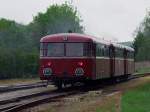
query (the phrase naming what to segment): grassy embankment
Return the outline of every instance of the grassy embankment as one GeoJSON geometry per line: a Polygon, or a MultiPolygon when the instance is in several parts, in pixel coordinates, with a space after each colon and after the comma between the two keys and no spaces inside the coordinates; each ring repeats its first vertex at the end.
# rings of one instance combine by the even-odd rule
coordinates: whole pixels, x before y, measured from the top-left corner
{"type": "Polygon", "coordinates": [[[125,92],[122,97],[122,112],[149,112],[150,110],[150,83],[147,83],[134,89],[129,91],[125,92]]]}
{"type": "Polygon", "coordinates": [[[145,67],[141,68],[137,70],[136,69],[136,73],[142,73],[140,74],[145,73],[150,73],[150,67],[145,67]]]}
{"type": "MultiPolygon", "coordinates": [[[[121,112],[150,112],[150,82],[147,82],[147,83],[140,85],[136,87],[123,92],[122,94],[121,101],[121,112]]],[[[98,110],[95,112],[116,112],[116,109],[115,102],[112,101],[108,103],[107,104],[97,108],[96,110],[98,110]]]]}

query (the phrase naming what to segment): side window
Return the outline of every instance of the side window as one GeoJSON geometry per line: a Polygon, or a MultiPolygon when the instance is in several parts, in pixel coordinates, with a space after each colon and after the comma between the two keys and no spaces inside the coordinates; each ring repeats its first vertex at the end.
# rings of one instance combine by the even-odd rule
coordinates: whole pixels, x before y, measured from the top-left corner
{"type": "Polygon", "coordinates": [[[99,43],[97,43],[96,46],[96,55],[98,56],[100,56],[105,57],[103,56],[108,57],[109,55],[109,47],[103,44],[99,43]]]}
{"type": "Polygon", "coordinates": [[[103,45],[102,44],[100,50],[101,48],[101,56],[105,56],[105,46],[103,45]]]}
{"type": "Polygon", "coordinates": [[[120,57],[123,58],[124,56],[124,49],[120,49],[120,57]]]}
{"type": "Polygon", "coordinates": [[[92,48],[92,43],[84,43],[84,56],[92,56],[94,54],[92,48]]]}
{"type": "Polygon", "coordinates": [[[96,42],[96,56],[99,56],[99,52],[98,45],[96,42]]]}
{"type": "Polygon", "coordinates": [[[96,46],[96,55],[98,56],[102,56],[102,53],[101,44],[97,43],[96,46]]]}
{"type": "Polygon", "coordinates": [[[104,56],[109,57],[109,47],[105,45],[104,48],[104,56]]]}
{"type": "Polygon", "coordinates": [[[128,53],[127,57],[131,59],[134,59],[134,52],[132,51],[128,51],[127,55],[128,53]]]}
{"type": "Polygon", "coordinates": [[[118,48],[115,48],[115,57],[118,57],[118,48]]]}
{"type": "Polygon", "coordinates": [[[47,54],[47,43],[40,43],[40,56],[46,56],[47,54]]]}
{"type": "Polygon", "coordinates": [[[121,58],[123,58],[124,54],[124,49],[119,48],[115,48],[115,53],[116,55],[114,56],[121,58]]]}
{"type": "Polygon", "coordinates": [[[117,48],[115,48],[115,57],[119,57],[119,49],[117,48]]]}

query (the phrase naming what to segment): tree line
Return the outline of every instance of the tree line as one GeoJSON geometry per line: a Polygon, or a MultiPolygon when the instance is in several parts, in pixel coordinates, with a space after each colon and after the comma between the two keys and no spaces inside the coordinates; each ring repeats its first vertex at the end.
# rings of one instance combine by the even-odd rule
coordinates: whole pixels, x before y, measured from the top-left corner
{"type": "Polygon", "coordinates": [[[40,38],[46,35],[57,33],[61,33],[68,32],[68,30],[72,30],[73,32],[82,33],[83,33],[83,28],[81,24],[82,21],[77,11],[74,7],[69,4],[65,3],[66,4],[58,5],[56,4],[49,7],[45,13],[38,13],[38,15],[34,17],[33,16],[33,21],[27,25],[20,24],[14,21],[9,20],[5,19],[0,19],[0,79],[13,78],[19,78],[34,77],[38,77],[39,59],[39,44],[40,38]]]}

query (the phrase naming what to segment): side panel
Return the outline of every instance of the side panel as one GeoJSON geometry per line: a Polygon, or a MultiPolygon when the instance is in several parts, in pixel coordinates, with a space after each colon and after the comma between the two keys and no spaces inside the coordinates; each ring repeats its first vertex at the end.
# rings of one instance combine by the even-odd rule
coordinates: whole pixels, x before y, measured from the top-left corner
{"type": "Polygon", "coordinates": [[[127,68],[128,70],[127,58],[127,52],[125,48],[124,50],[124,75],[127,75],[127,70],[128,72],[127,68]]]}
{"type": "Polygon", "coordinates": [[[96,60],[96,79],[109,78],[110,76],[110,59],[106,57],[97,57],[96,60]]]}
{"type": "Polygon", "coordinates": [[[127,74],[131,74],[134,73],[134,59],[127,59],[127,74]]]}
{"type": "Polygon", "coordinates": [[[110,63],[110,73],[111,77],[114,77],[115,73],[115,50],[113,46],[112,45],[109,47],[109,51],[110,63]]]}
{"type": "Polygon", "coordinates": [[[119,58],[115,58],[115,76],[119,76],[124,75],[124,59],[122,58],[123,59],[119,58]]]}

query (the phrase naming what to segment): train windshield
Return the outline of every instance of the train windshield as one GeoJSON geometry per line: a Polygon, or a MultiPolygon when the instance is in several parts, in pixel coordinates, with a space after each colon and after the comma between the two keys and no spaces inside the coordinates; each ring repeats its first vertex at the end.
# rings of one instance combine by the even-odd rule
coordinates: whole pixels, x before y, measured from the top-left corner
{"type": "Polygon", "coordinates": [[[73,56],[78,56],[76,57],[84,56],[83,51],[83,43],[66,43],[66,56],[70,56],[68,57],[73,56]]]}
{"type": "Polygon", "coordinates": [[[64,44],[62,43],[48,43],[47,50],[47,56],[58,56],[61,57],[59,56],[64,56],[64,44]]]}
{"type": "Polygon", "coordinates": [[[93,55],[91,53],[91,48],[88,43],[41,43],[40,52],[40,56],[56,57],[61,57],[65,56],[70,57],[78,57],[89,56],[93,55]]]}

